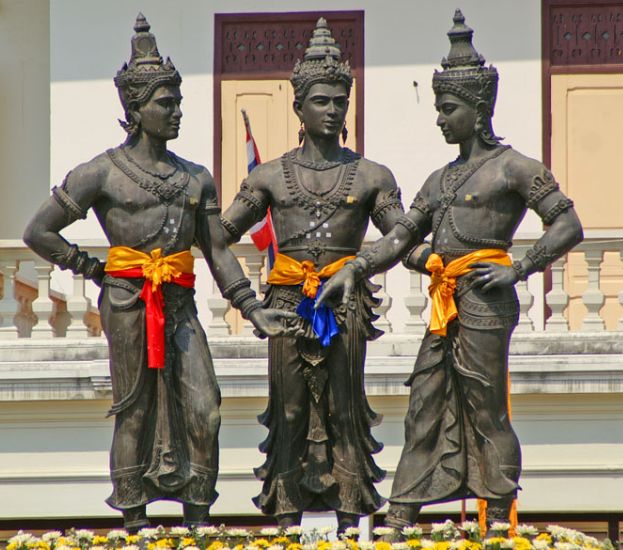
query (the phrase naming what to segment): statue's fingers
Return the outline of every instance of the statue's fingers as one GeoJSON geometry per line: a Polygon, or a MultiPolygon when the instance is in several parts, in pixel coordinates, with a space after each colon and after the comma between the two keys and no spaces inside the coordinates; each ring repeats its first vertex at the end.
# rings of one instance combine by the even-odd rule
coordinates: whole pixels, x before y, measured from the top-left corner
{"type": "Polygon", "coordinates": [[[342,298],[342,304],[347,304],[350,298],[353,289],[353,285],[349,282],[346,282],[344,286],[342,298]]]}

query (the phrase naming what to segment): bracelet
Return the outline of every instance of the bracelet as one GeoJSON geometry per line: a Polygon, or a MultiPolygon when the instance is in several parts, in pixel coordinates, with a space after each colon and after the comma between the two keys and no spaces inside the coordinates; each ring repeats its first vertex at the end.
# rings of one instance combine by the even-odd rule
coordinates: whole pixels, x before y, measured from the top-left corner
{"type": "Polygon", "coordinates": [[[529,275],[526,269],[520,261],[517,260],[512,263],[512,267],[515,272],[516,272],[518,279],[518,280],[525,281],[527,280],[529,275]]]}

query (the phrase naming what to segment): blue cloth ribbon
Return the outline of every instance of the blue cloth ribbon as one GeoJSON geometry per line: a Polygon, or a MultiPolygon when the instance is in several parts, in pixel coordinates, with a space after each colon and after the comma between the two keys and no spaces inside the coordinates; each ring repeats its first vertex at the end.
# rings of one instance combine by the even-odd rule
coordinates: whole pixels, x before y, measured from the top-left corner
{"type": "MultiPolygon", "coordinates": [[[[301,317],[311,323],[313,329],[323,347],[328,347],[333,337],[339,333],[339,329],[332,309],[323,303],[318,309],[314,309],[316,298],[312,299],[308,297],[304,297],[296,311],[301,317]]],[[[318,290],[317,296],[321,295],[322,283],[318,290]]]]}

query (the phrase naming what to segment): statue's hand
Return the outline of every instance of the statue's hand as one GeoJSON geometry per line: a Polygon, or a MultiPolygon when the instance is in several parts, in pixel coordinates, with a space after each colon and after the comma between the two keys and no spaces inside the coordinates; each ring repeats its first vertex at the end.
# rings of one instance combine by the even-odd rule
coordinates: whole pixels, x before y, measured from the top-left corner
{"type": "Polygon", "coordinates": [[[343,304],[347,303],[355,285],[355,276],[354,269],[347,264],[335,274],[323,285],[322,290],[317,299],[314,307],[318,309],[321,304],[331,299],[338,300],[340,296],[343,304]]]}
{"type": "Polygon", "coordinates": [[[518,274],[512,267],[494,263],[484,262],[478,262],[470,265],[474,270],[474,278],[481,288],[485,292],[494,288],[514,285],[518,280],[518,274]]]}
{"type": "Polygon", "coordinates": [[[249,320],[252,322],[256,329],[256,334],[260,337],[293,336],[299,336],[302,331],[295,322],[299,317],[296,313],[277,309],[263,309],[259,308],[252,311],[249,316],[249,320]]]}

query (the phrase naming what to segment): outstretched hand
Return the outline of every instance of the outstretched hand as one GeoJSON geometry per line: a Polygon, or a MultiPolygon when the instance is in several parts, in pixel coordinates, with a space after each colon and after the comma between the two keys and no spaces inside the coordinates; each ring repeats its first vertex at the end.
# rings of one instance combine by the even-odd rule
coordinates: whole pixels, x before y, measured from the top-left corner
{"type": "Polygon", "coordinates": [[[478,262],[470,265],[474,270],[474,278],[481,289],[485,292],[494,288],[514,285],[518,280],[518,274],[512,267],[490,262],[478,262]]]}
{"type": "Polygon", "coordinates": [[[346,265],[331,277],[327,282],[323,284],[321,292],[317,299],[314,307],[317,309],[325,302],[331,299],[338,300],[340,296],[343,304],[347,303],[354,288],[355,284],[355,275],[353,269],[346,265]]]}
{"type": "Polygon", "coordinates": [[[299,336],[302,331],[297,326],[296,321],[299,317],[297,313],[273,308],[265,309],[257,308],[250,313],[249,319],[255,327],[258,336],[263,337],[292,336],[299,336]]]}

